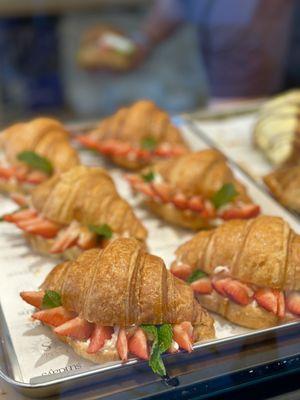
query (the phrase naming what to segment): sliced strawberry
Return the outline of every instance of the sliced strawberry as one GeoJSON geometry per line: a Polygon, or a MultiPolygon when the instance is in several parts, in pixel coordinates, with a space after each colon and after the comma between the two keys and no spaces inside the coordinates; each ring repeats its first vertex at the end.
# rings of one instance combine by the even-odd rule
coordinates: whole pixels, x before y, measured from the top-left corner
{"type": "Polygon", "coordinates": [[[91,232],[90,232],[86,230],[81,230],[78,238],[76,243],[81,249],[86,250],[90,249],[97,246],[97,236],[91,232]]]}
{"type": "Polygon", "coordinates": [[[104,345],[106,340],[110,340],[114,331],[112,327],[108,326],[106,326],[96,325],[91,336],[89,346],[87,350],[88,353],[95,353],[102,349],[104,345]]]}
{"type": "Polygon", "coordinates": [[[188,201],[186,197],[183,193],[176,193],[173,197],[171,201],[177,208],[182,209],[186,209],[188,205],[188,201]]]}
{"type": "Polygon", "coordinates": [[[285,299],[284,294],[281,290],[278,295],[278,305],[277,314],[279,317],[280,318],[284,318],[285,314],[285,299]]]}
{"type": "Polygon", "coordinates": [[[147,360],[149,359],[149,353],[146,334],[144,332],[141,328],[137,328],[133,335],[128,341],[128,348],[131,353],[142,359],[147,360]]]}
{"type": "Polygon", "coordinates": [[[18,226],[19,227],[27,232],[41,236],[45,238],[52,238],[56,236],[60,228],[58,225],[48,220],[45,220],[41,218],[36,218],[36,219],[29,221],[25,221],[28,223],[22,223],[22,222],[17,224],[18,226]]]}
{"type": "Polygon", "coordinates": [[[183,264],[174,262],[172,265],[170,271],[171,269],[172,274],[181,279],[185,280],[191,275],[193,271],[191,266],[187,264],[183,264]]]}
{"type": "Polygon", "coordinates": [[[18,181],[22,182],[26,181],[28,172],[28,168],[25,166],[18,166],[15,171],[15,177],[16,177],[18,181]]]}
{"type": "Polygon", "coordinates": [[[221,213],[220,218],[225,219],[223,220],[238,219],[246,219],[256,217],[260,212],[260,207],[257,205],[253,204],[246,204],[242,206],[244,207],[239,207],[233,208],[235,207],[226,210],[221,213]]]}
{"type": "Polygon", "coordinates": [[[86,147],[93,149],[97,149],[98,145],[97,141],[96,141],[91,137],[88,135],[80,135],[75,137],[75,139],[81,144],[86,147]]]}
{"type": "Polygon", "coordinates": [[[43,291],[24,291],[20,293],[21,298],[26,302],[31,305],[37,308],[41,308],[42,303],[45,292],[43,291]]]}
{"type": "Polygon", "coordinates": [[[25,195],[24,195],[20,193],[14,192],[10,194],[10,198],[17,204],[22,207],[28,205],[28,201],[25,195]]]}
{"type": "Polygon", "coordinates": [[[200,211],[200,216],[204,218],[211,219],[216,217],[216,211],[214,207],[210,201],[206,200],[205,202],[204,200],[204,207],[202,211],[200,211]]]}
{"type": "Polygon", "coordinates": [[[27,175],[26,180],[26,182],[33,184],[38,184],[46,180],[47,179],[47,175],[44,173],[40,171],[34,170],[36,171],[32,171],[27,175]]]}
{"type": "Polygon", "coordinates": [[[196,292],[202,294],[211,294],[213,289],[212,284],[210,278],[206,277],[204,277],[202,278],[197,280],[191,283],[191,288],[196,292]]]}
{"type": "Polygon", "coordinates": [[[0,166],[0,177],[6,180],[7,180],[15,176],[15,168],[11,167],[4,167],[0,166]]]}
{"type": "Polygon", "coordinates": [[[136,157],[140,159],[145,161],[147,160],[151,160],[152,156],[152,155],[148,150],[142,149],[136,149],[132,148],[131,151],[136,157]]]}
{"type": "Polygon", "coordinates": [[[295,315],[300,316],[300,293],[298,292],[293,292],[289,294],[286,299],[286,304],[287,308],[291,313],[295,315]]]}
{"type": "Polygon", "coordinates": [[[135,184],[134,188],[138,191],[141,192],[147,196],[154,198],[156,195],[150,184],[145,182],[142,182],[135,184]]]}
{"type": "Polygon", "coordinates": [[[61,325],[73,319],[76,315],[76,313],[68,311],[64,308],[64,307],[60,306],[54,308],[43,310],[37,312],[32,315],[32,318],[40,321],[48,325],[50,325],[56,327],[61,325]]]}
{"type": "Polygon", "coordinates": [[[97,150],[99,150],[102,154],[107,155],[113,155],[115,150],[117,147],[119,142],[117,140],[111,139],[106,139],[108,140],[101,141],[97,146],[97,150]]]}
{"type": "Polygon", "coordinates": [[[94,324],[90,323],[87,321],[79,317],[77,317],[70,320],[55,328],[54,331],[58,335],[71,337],[71,338],[79,340],[86,340],[90,337],[92,333],[94,328],[94,324]]]}
{"type": "Polygon", "coordinates": [[[170,201],[171,196],[171,192],[170,187],[168,184],[164,183],[152,183],[152,187],[154,191],[161,200],[162,202],[166,203],[170,201]]]}
{"type": "Polygon", "coordinates": [[[121,142],[116,142],[112,152],[114,156],[125,156],[130,152],[132,148],[131,147],[128,143],[119,141],[121,142]]]}
{"type": "Polygon", "coordinates": [[[240,282],[236,280],[230,280],[224,284],[224,290],[227,296],[232,300],[239,304],[243,305],[247,305],[251,302],[252,298],[251,294],[251,290],[247,285],[240,282]]]}
{"type": "Polygon", "coordinates": [[[132,174],[125,174],[124,176],[127,181],[132,185],[135,185],[137,183],[142,182],[142,180],[138,175],[132,174]]]}
{"type": "Polygon", "coordinates": [[[204,207],[204,203],[202,197],[200,196],[192,196],[188,201],[188,208],[193,211],[198,212],[202,211],[204,207]]]}
{"type": "Polygon", "coordinates": [[[278,304],[278,300],[276,291],[273,290],[268,288],[262,288],[258,290],[255,293],[254,297],[258,304],[265,309],[270,312],[271,312],[276,315],[277,314],[278,304]]]}
{"type": "Polygon", "coordinates": [[[62,253],[69,248],[76,244],[78,236],[79,236],[79,229],[77,226],[75,229],[71,226],[67,227],[63,232],[61,231],[60,233],[53,244],[49,252],[53,254],[62,253]]]}
{"type": "Polygon", "coordinates": [[[118,334],[117,345],[117,349],[120,359],[125,362],[126,360],[127,362],[128,354],[128,344],[127,340],[126,333],[125,329],[121,328],[120,329],[118,334]]]}
{"type": "Polygon", "coordinates": [[[226,283],[230,281],[230,278],[223,278],[221,279],[213,279],[212,281],[212,285],[213,287],[217,292],[218,293],[223,296],[226,296],[225,287],[226,283]]]}
{"type": "Polygon", "coordinates": [[[186,326],[182,326],[182,324],[175,324],[177,325],[173,325],[173,339],[178,343],[179,347],[189,352],[189,353],[192,352],[192,344],[190,335],[186,326]]]}
{"type": "Polygon", "coordinates": [[[37,216],[37,212],[35,210],[31,209],[28,208],[11,214],[4,215],[3,218],[6,222],[11,222],[15,223],[23,221],[32,219],[36,217],[37,216]]]}

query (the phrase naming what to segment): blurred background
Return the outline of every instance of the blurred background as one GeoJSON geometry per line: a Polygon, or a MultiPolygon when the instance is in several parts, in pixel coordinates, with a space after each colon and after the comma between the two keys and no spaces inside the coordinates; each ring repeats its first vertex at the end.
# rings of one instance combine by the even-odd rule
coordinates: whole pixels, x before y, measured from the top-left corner
{"type": "Polygon", "coordinates": [[[288,88],[300,85],[300,12],[299,1],[285,0],[250,0],[245,3],[232,0],[185,0],[181,1],[163,0],[157,2],[148,0],[0,0],[0,114],[1,124],[39,114],[55,115],[67,119],[97,118],[112,112],[122,105],[127,104],[139,98],[150,98],[171,112],[191,111],[204,106],[212,99],[264,97],[288,88]],[[116,27],[137,46],[138,59],[125,71],[113,71],[109,68],[86,68],[78,63],[78,53],[84,34],[95,25],[116,27]]]}

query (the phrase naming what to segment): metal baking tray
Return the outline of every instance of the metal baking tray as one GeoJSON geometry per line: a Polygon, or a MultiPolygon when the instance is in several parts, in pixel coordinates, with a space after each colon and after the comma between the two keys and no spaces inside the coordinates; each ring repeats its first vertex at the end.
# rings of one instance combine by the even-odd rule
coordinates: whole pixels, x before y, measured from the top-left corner
{"type": "MultiPolygon", "coordinates": [[[[0,330],[1,337],[0,368],[0,377],[21,392],[32,397],[44,397],[72,390],[70,397],[74,399],[79,388],[88,387],[89,391],[96,384],[97,397],[140,398],[156,393],[162,393],[189,385],[196,380],[206,382],[225,373],[237,371],[259,364],[254,355],[268,343],[274,342],[273,352],[259,351],[259,363],[267,363],[276,359],[276,355],[284,355],[277,348],[277,343],[298,334],[300,322],[293,322],[269,329],[252,331],[232,325],[220,317],[216,318],[218,339],[195,345],[193,354],[181,353],[164,356],[169,378],[163,380],[152,373],[145,362],[133,359],[124,365],[117,362],[98,366],[83,362],[74,356],[73,352],[54,338],[46,327],[28,321],[32,308],[23,304],[18,297],[18,291],[22,289],[35,289],[56,262],[45,257],[34,256],[14,227],[3,224],[0,240],[0,330]],[[227,354],[236,354],[234,362],[228,363],[227,354]],[[46,373],[41,373],[41,368],[48,368],[46,373]],[[48,367],[56,363],[61,367],[48,367]],[[59,362],[61,354],[66,358],[59,362]],[[51,346],[46,352],[43,347],[51,346]],[[29,281],[31,286],[27,287],[29,281]]],[[[169,266],[177,246],[193,235],[189,232],[172,227],[160,221],[140,206],[137,199],[131,197],[129,188],[122,178],[122,172],[111,165],[103,163],[111,172],[119,191],[136,209],[137,214],[143,219],[150,232],[148,244],[150,251],[162,257],[169,266]]],[[[276,202],[244,172],[234,163],[230,163],[236,175],[248,188],[250,194],[261,205],[263,213],[283,216],[295,230],[300,232],[300,225],[297,219],[276,202]]],[[[210,147],[195,128],[191,128],[190,123],[178,117],[175,122],[181,127],[184,135],[194,150],[210,147]]],[[[91,165],[103,164],[100,157],[91,152],[81,151],[82,162],[91,165]]],[[[0,202],[2,214],[15,206],[3,197],[0,202]]],[[[83,125],[72,124],[72,130],[77,132],[84,129],[83,125]]],[[[286,352],[285,356],[294,354],[286,352]]]]}

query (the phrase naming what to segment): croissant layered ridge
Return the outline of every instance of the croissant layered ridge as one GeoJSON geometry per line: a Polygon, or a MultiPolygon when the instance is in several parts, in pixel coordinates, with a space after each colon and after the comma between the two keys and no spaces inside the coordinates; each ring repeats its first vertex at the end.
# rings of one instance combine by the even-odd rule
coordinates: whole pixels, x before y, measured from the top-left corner
{"type": "Polygon", "coordinates": [[[150,324],[161,324],[166,323],[177,324],[187,320],[204,332],[208,337],[213,335],[213,321],[194,298],[192,290],[187,284],[173,276],[166,268],[162,260],[158,257],[146,253],[140,243],[134,239],[121,238],[113,241],[103,250],[93,249],[82,253],[76,261],[70,261],[59,265],[52,270],[41,287],[44,290],[53,290],[60,293],[64,307],[69,310],[78,313],[80,317],[97,324],[104,325],[126,327],[133,325],[150,324]]]}
{"type": "Polygon", "coordinates": [[[119,196],[112,179],[104,169],[100,168],[87,167],[80,165],[59,176],[54,176],[50,179],[37,187],[33,192],[31,198],[33,207],[42,215],[55,223],[68,225],[75,220],[84,225],[99,225],[108,224],[114,233],[136,237],[138,239],[143,240],[147,237],[147,232],[143,225],[135,215],[130,205],[119,196]]]}
{"type": "Polygon", "coordinates": [[[43,157],[47,158],[53,165],[54,172],[62,172],[66,171],[70,168],[79,164],[79,158],[75,149],[70,145],[69,138],[69,134],[61,123],[55,119],[42,117],[27,122],[14,124],[6,129],[1,133],[1,144],[4,151],[7,162],[13,166],[22,164],[18,159],[18,155],[25,151],[32,151],[43,157]]]}
{"type": "Polygon", "coordinates": [[[294,232],[282,218],[270,216],[261,216],[246,221],[242,220],[230,221],[213,230],[196,234],[191,240],[180,246],[176,252],[177,263],[190,265],[192,271],[200,269],[210,276],[216,273],[216,268],[221,266],[226,268],[226,275],[243,282],[247,284],[279,290],[291,291],[300,289],[300,236],[294,232]]]}

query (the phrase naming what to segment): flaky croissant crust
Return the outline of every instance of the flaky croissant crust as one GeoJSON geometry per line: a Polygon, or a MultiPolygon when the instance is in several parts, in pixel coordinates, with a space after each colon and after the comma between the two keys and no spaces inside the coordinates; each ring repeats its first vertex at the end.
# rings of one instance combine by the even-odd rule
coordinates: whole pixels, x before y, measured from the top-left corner
{"type": "Polygon", "coordinates": [[[79,158],[76,151],[71,146],[69,142],[69,134],[60,122],[54,119],[48,118],[37,118],[25,123],[18,123],[11,126],[4,130],[1,135],[1,144],[4,150],[7,161],[12,165],[17,165],[21,163],[17,158],[18,154],[24,151],[33,151],[42,156],[50,160],[54,168],[54,172],[62,172],[66,171],[70,168],[79,164],[79,158]]]}
{"type": "Polygon", "coordinates": [[[189,264],[194,269],[201,269],[210,275],[214,274],[214,269],[219,266],[225,266],[229,268],[229,275],[234,278],[247,283],[259,286],[283,290],[300,290],[300,236],[296,234],[282,218],[269,216],[260,216],[251,220],[236,220],[230,221],[213,230],[199,233],[186,243],[179,247],[176,253],[178,262],[189,264]]]}
{"type": "Polygon", "coordinates": [[[171,144],[179,144],[183,146],[187,146],[181,136],[180,132],[172,122],[168,114],[155,105],[156,104],[149,100],[141,100],[128,107],[123,107],[111,116],[101,121],[97,128],[89,133],[92,137],[99,140],[110,139],[116,139],[132,143],[140,146],[142,138],[150,137],[154,139],[158,142],[167,142],[171,144]]]}
{"type": "Polygon", "coordinates": [[[73,168],[67,172],[58,176],[54,176],[47,181],[38,186],[32,193],[32,203],[35,209],[45,217],[54,222],[62,224],[70,224],[74,219],[85,225],[91,224],[96,225],[108,224],[113,232],[122,234],[126,233],[139,239],[143,240],[147,237],[147,232],[143,225],[135,215],[130,205],[120,197],[111,178],[105,170],[101,168],[86,167],[81,165],[73,168]]]}
{"type": "Polygon", "coordinates": [[[140,243],[134,239],[126,239],[122,238],[111,242],[104,250],[94,249],[82,253],[77,260],[61,264],[52,270],[41,287],[42,289],[55,290],[61,294],[64,307],[77,313],[86,320],[103,325],[127,327],[131,325],[168,323],[173,324],[189,321],[194,325],[203,325],[207,332],[213,333],[213,321],[195,299],[191,288],[184,282],[176,278],[168,271],[160,258],[146,253],[140,243]]]}
{"type": "Polygon", "coordinates": [[[158,162],[152,166],[145,169],[144,174],[150,170],[159,175],[169,184],[180,191],[189,196],[197,195],[201,195],[205,198],[210,198],[226,183],[233,183],[239,194],[238,199],[248,203],[253,203],[246,192],[246,188],[238,181],[235,178],[232,171],[226,162],[226,158],[218,151],[213,149],[199,151],[192,153],[188,153],[173,159],[158,162]]]}

